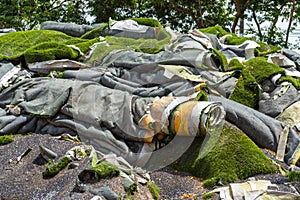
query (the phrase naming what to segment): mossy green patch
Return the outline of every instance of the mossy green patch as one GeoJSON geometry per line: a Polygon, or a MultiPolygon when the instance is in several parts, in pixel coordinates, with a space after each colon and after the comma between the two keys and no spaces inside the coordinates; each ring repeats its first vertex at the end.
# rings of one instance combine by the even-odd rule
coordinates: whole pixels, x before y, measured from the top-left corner
{"type": "Polygon", "coordinates": [[[258,106],[259,97],[261,93],[261,90],[258,84],[255,79],[247,69],[242,69],[242,71],[234,88],[234,91],[229,95],[229,99],[230,99],[237,102],[252,108],[257,108],[258,106]]]}
{"type": "Polygon", "coordinates": [[[16,58],[21,56],[28,49],[38,44],[45,42],[65,42],[71,39],[72,37],[60,32],[55,31],[43,30],[33,30],[31,31],[23,31],[15,32],[7,34],[0,36],[0,55],[6,56],[8,58],[16,58]]]}
{"type": "Polygon", "coordinates": [[[103,36],[103,31],[108,27],[108,23],[103,23],[100,27],[96,28],[95,28],[81,36],[82,39],[93,39],[97,37],[103,36]]]}
{"type": "Polygon", "coordinates": [[[45,42],[28,49],[24,52],[24,56],[26,63],[32,63],[45,61],[49,60],[70,59],[76,59],[79,55],[78,51],[62,43],[54,42],[45,42]]]}
{"type": "Polygon", "coordinates": [[[288,181],[291,182],[295,181],[300,182],[300,171],[292,171],[287,174],[288,178],[288,181]]]}
{"type": "Polygon", "coordinates": [[[164,29],[159,32],[162,32],[157,35],[157,37],[162,38],[161,40],[155,39],[142,39],[144,38],[136,39],[128,38],[111,36],[107,36],[106,35],[105,40],[102,44],[98,44],[92,56],[87,63],[89,65],[101,64],[105,56],[106,56],[111,52],[114,50],[132,50],[138,52],[148,53],[153,54],[157,53],[163,50],[165,46],[165,45],[169,44],[170,36],[164,29]]]}
{"type": "Polygon", "coordinates": [[[207,199],[212,199],[215,195],[215,193],[205,193],[207,194],[203,194],[202,197],[202,198],[206,200],[207,199]]]}
{"type": "Polygon", "coordinates": [[[245,37],[239,37],[235,35],[231,35],[231,36],[226,37],[225,42],[225,44],[232,45],[239,45],[243,43],[248,40],[252,40],[251,38],[245,37]]]}
{"type": "Polygon", "coordinates": [[[225,70],[227,71],[238,70],[242,70],[244,67],[244,65],[237,59],[235,58],[231,60],[230,61],[228,65],[228,69],[225,70]]]}
{"type": "Polygon", "coordinates": [[[23,31],[6,34],[0,37],[0,60],[6,59],[7,60],[13,60],[20,57],[24,55],[27,63],[31,63],[53,59],[74,59],[78,60],[80,57],[78,51],[67,45],[74,45],[79,48],[81,52],[86,53],[92,45],[100,40],[99,38],[91,39],[91,40],[79,38],[72,37],[65,34],[57,31],[45,30],[34,30],[30,31],[23,31]]]}
{"type": "Polygon", "coordinates": [[[95,165],[91,165],[90,168],[95,171],[95,177],[98,178],[108,178],[112,177],[117,176],[120,174],[120,169],[116,166],[108,162],[102,162],[100,163],[95,165]]]}
{"type": "Polygon", "coordinates": [[[223,36],[229,34],[228,32],[224,30],[221,26],[218,25],[216,26],[205,28],[201,28],[200,30],[201,32],[213,34],[217,36],[218,38],[223,36]]]}
{"type": "Polygon", "coordinates": [[[266,58],[262,57],[255,57],[245,62],[245,66],[246,68],[252,75],[259,84],[260,84],[265,80],[277,74],[285,74],[285,72],[282,68],[275,64],[267,62],[266,58]]]}
{"type": "Polygon", "coordinates": [[[196,138],[194,142],[185,154],[176,162],[172,166],[176,169],[190,172],[194,175],[206,179],[211,179],[209,185],[211,186],[218,181],[221,181],[225,184],[236,181],[238,179],[245,179],[253,175],[277,172],[276,168],[272,161],[267,157],[264,154],[242,131],[231,125],[225,124],[225,125],[221,134],[218,142],[214,148],[204,157],[200,159],[198,158],[200,147],[202,142],[200,138],[196,138]]]}
{"type": "Polygon", "coordinates": [[[260,46],[255,49],[255,55],[259,57],[260,56],[265,56],[269,54],[277,52],[279,49],[280,51],[280,47],[271,45],[266,44],[268,43],[261,42],[257,42],[260,46]]]}
{"type": "Polygon", "coordinates": [[[5,145],[10,143],[14,141],[14,137],[11,135],[2,135],[4,136],[0,136],[0,145],[5,145]]]}
{"type": "Polygon", "coordinates": [[[152,27],[162,27],[161,23],[157,20],[152,18],[129,18],[132,20],[136,21],[138,24],[143,25],[149,26],[152,27]]]}
{"type": "Polygon", "coordinates": [[[227,59],[224,54],[223,54],[219,51],[217,49],[213,49],[212,52],[212,53],[218,57],[220,61],[220,64],[222,71],[226,71],[227,66],[228,64],[227,59]]]}
{"type": "Polygon", "coordinates": [[[63,156],[60,161],[56,164],[55,165],[51,165],[51,162],[46,165],[46,169],[43,173],[43,177],[52,177],[59,173],[62,170],[68,166],[68,165],[72,160],[72,159],[66,156],[63,156]]]}
{"type": "Polygon", "coordinates": [[[149,182],[147,185],[147,186],[151,193],[153,198],[156,200],[160,199],[160,195],[159,194],[160,190],[158,186],[154,183],[153,182],[149,182]]]}
{"type": "Polygon", "coordinates": [[[284,76],[280,77],[280,78],[278,82],[281,83],[286,81],[292,83],[293,86],[298,90],[300,90],[300,78],[293,77],[289,76],[284,76]]]}

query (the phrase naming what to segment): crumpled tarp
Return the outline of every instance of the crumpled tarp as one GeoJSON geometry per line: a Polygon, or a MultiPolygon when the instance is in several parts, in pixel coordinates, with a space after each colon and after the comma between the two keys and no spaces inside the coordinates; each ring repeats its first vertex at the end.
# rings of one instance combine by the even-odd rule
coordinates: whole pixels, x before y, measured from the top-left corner
{"type": "MultiPolygon", "coordinates": [[[[147,105],[154,100],[151,98],[143,98],[130,94],[127,92],[105,87],[98,83],[89,81],[83,81],[68,79],[42,78],[26,79],[10,87],[1,93],[0,98],[0,108],[14,108],[12,109],[1,109],[2,114],[0,117],[1,125],[0,130],[1,134],[9,133],[24,133],[28,132],[56,134],[66,132],[77,133],[81,140],[93,145],[98,150],[105,153],[114,153],[122,156],[130,161],[137,161],[143,147],[143,143],[147,141],[147,131],[138,125],[137,120],[141,119],[145,113],[147,105]],[[127,142],[131,142],[130,146],[127,142]]],[[[212,131],[222,122],[225,113],[218,115],[211,115],[209,111],[204,119],[199,122],[203,128],[212,131]],[[218,121],[216,118],[222,119],[216,124],[208,122],[210,121],[218,121]]],[[[203,113],[199,110],[197,119],[203,113]]],[[[207,105],[202,108],[206,109],[207,105]]]]}
{"type": "MultiPolygon", "coordinates": [[[[170,96],[177,97],[189,97],[187,101],[198,92],[205,92],[209,94],[209,102],[219,110],[226,109],[226,120],[232,122],[242,130],[259,146],[277,152],[280,135],[288,125],[273,118],[299,99],[299,92],[296,85],[282,83],[277,75],[285,76],[284,70],[273,71],[267,72],[273,77],[265,77],[254,73],[252,78],[256,86],[262,87],[262,94],[258,93],[261,105],[256,110],[227,99],[233,91],[238,91],[237,82],[246,76],[241,67],[230,69],[228,63],[235,59],[242,61],[246,61],[252,58],[248,65],[255,62],[255,50],[260,46],[255,42],[249,40],[237,45],[229,45],[222,43],[221,39],[214,35],[200,32],[199,30],[192,31],[188,34],[178,34],[170,33],[162,27],[152,27],[128,20],[111,23],[93,40],[82,39],[74,40],[69,36],[59,34],[64,47],[72,48],[68,44],[76,45],[85,55],[78,51],[75,56],[57,55],[60,60],[49,60],[32,64],[22,63],[25,67],[36,72],[36,77],[15,82],[0,94],[0,133],[24,133],[29,132],[58,134],[66,132],[79,135],[82,140],[92,144],[101,151],[106,153],[113,152],[135,162],[143,155],[153,151],[153,147],[146,142],[147,128],[139,126],[138,122],[147,112],[148,108],[154,100],[170,96]],[[52,70],[63,71],[63,75],[56,78],[44,77],[52,70]],[[139,38],[138,42],[144,42],[142,47],[131,38],[139,38]],[[162,38],[160,38],[161,31],[165,31],[162,38]],[[106,36],[100,40],[98,36],[106,36]],[[167,40],[168,44],[162,47],[167,40]],[[152,54],[149,50],[155,49],[152,54]],[[90,50],[85,46],[90,45],[90,50]],[[79,61],[84,64],[75,63],[79,61]],[[67,58],[71,60],[62,60],[67,58]]],[[[300,140],[295,127],[290,127],[284,161],[290,164],[295,157],[300,140]]],[[[208,122],[218,122],[222,124],[224,113],[217,115],[204,112],[205,106],[201,112],[198,108],[201,126],[213,132],[215,126],[219,128],[219,124],[210,127],[208,122]]],[[[35,47],[26,47],[12,57],[7,56],[7,50],[3,51],[6,59],[16,62],[16,57],[21,57],[17,61],[22,62],[22,57],[28,48],[32,50],[30,55],[38,58],[39,54],[35,48],[41,48],[46,40],[36,41],[35,47]]],[[[288,50],[283,50],[284,55],[297,64],[298,54],[288,50]]],[[[86,31],[84,27],[76,26],[81,34],[86,31]]],[[[256,70],[247,65],[247,70],[251,69],[249,75],[256,70]]],[[[53,31],[46,34],[49,39],[53,31]]],[[[75,28],[67,26],[60,31],[70,28],[75,28]]],[[[23,33],[22,37],[31,35],[23,33]]],[[[30,34],[39,34],[34,31],[30,34]]],[[[148,161],[142,161],[143,165],[148,161]]],[[[250,90],[253,85],[249,84],[250,90]]]]}
{"type": "Polygon", "coordinates": [[[62,32],[72,36],[75,36],[79,37],[83,35],[87,32],[97,27],[94,27],[90,25],[80,25],[73,23],[67,23],[51,21],[47,21],[41,24],[41,30],[54,30],[62,32]]]}

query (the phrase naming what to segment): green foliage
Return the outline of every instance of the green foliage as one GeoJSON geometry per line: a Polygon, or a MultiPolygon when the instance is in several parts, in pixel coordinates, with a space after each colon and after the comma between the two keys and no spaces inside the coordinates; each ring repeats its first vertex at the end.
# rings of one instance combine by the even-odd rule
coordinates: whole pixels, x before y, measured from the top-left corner
{"type": "Polygon", "coordinates": [[[95,174],[96,178],[108,178],[112,177],[117,176],[120,174],[120,169],[116,166],[108,162],[102,162],[96,165],[91,165],[90,168],[95,171],[95,174]]]}
{"type": "Polygon", "coordinates": [[[160,199],[160,195],[159,194],[160,190],[158,186],[154,183],[153,182],[149,182],[147,185],[147,186],[151,193],[154,199],[156,200],[160,199]]]}
{"type": "Polygon", "coordinates": [[[67,167],[70,162],[72,162],[72,159],[66,156],[63,156],[60,161],[57,164],[53,165],[52,166],[50,161],[46,166],[46,168],[44,172],[43,173],[43,177],[52,177],[59,173],[62,170],[67,167]]]}
{"type": "Polygon", "coordinates": [[[40,62],[49,60],[70,59],[75,59],[79,56],[78,51],[77,51],[70,47],[62,43],[54,42],[46,42],[37,45],[31,48],[27,49],[24,53],[25,60],[27,64],[30,63],[40,62]]]}
{"type": "Polygon", "coordinates": [[[162,0],[138,1],[134,0],[126,1],[94,0],[89,4],[92,9],[92,14],[96,16],[96,22],[104,22],[108,21],[110,17],[116,20],[121,20],[131,18],[155,18],[163,24],[168,24],[171,28],[176,29],[180,28],[182,30],[186,32],[191,29],[196,27],[200,28],[212,26],[218,24],[224,24],[228,25],[229,23],[224,1],[211,0],[197,1],[178,1],[170,0],[172,1],[162,0]],[[203,15],[203,13],[211,13],[208,15],[203,15]]]}
{"type": "Polygon", "coordinates": [[[201,28],[200,31],[205,33],[209,33],[215,35],[219,38],[225,35],[230,34],[228,32],[224,30],[221,26],[218,25],[216,26],[204,28],[201,28]]]}
{"type": "Polygon", "coordinates": [[[4,136],[0,136],[0,145],[5,145],[10,143],[14,141],[14,137],[11,135],[2,135],[4,136]]]}
{"type": "Polygon", "coordinates": [[[83,23],[87,23],[85,15],[86,11],[87,4],[82,0],[76,0],[78,1],[70,0],[52,0],[48,1],[36,0],[32,1],[32,0],[13,0],[9,1],[0,1],[0,28],[10,28],[12,27],[18,30],[29,30],[38,28],[41,23],[45,21],[55,21],[68,22],[83,23]]]}
{"type": "Polygon", "coordinates": [[[300,171],[292,171],[287,174],[288,178],[289,183],[290,182],[295,181],[300,182],[300,171]]]}
{"type": "Polygon", "coordinates": [[[192,174],[201,178],[208,179],[207,186],[212,187],[214,182],[220,181],[225,184],[236,181],[238,179],[245,179],[251,176],[258,174],[272,173],[277,171],[277,170],[272,161],[264,155],[264,153],[241,131],[235,127],[231,126],[225,124],[224,128],[216,145],[205,157],[198,159],[199,151],[201,147],[201,138],[196,138],[194,142],[184,155],[176,162],[172,166],[176,169],[191,172],[192,174]]]}

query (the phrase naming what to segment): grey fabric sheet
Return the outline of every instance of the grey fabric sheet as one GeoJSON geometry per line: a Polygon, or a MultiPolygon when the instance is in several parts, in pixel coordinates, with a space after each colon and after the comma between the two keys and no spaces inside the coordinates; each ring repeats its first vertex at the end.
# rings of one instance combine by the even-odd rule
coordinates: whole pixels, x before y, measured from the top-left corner
{"type": "Polygon", "coordinates": [[[54,30],[62,32],[69,35],[79,37],[86,33],[87,32],[93,29],[95,27],[88,25],[80,25],[73,23],[67,23],[51,21],[47,21],[41,24],[41,30],[54,30]]]}
{"type": "Polygon", "coordinates": [[[148,54],[139,52],[119,50],[115,50],[108,54],[102,61],[102,65],[108,67],[112,66],[117,67],[122,67],[130,69],[137,66],[145,66],[153,64],[177,65],[181,65],[199,68],[206,69],[210,67],[218,69],[217,63],[219,62],[210,52],[209,50],[189,49],[174,53],[174,52],[170,51],[163,51],[156,54],[148,54]]]}
{"type": "Polygon", "coordinates": [[[137,39],[141,38],[148,39],[155,39],[158,37],[157,36],[155,28],[143,25],[140,25],[136,22],[132,20],[125,20],[121,21],[118,21],[114,22],[111,26],[106,28],[103,32],[103,36],[107,36],[107,35],[111,36],[122,37],[137,39]]]}
{"type": "Polygon", "coordinates": [[[300,54],[292,50],[287,49],[283,48],[282,51],[283,54],[296,63],[297,66],[300,66],[300,54]]]}

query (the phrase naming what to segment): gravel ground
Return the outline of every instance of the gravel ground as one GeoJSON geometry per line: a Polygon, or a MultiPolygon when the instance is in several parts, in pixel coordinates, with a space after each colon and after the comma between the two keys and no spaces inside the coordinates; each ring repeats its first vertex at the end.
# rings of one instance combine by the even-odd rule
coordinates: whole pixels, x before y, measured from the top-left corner
{"type": "MultiPolygon", "coordinates": [[[[43,144],[57,153],[59,157],[63,156],[67,151],[78,144],[62,140],[55,139],[49,135],[34,135],[30,136],[24,136],[16,137],[14,142],[6,145],[0,146],[0,200],[12,199],[16,199],[20,200],[24,199],[90,199],[96,196],[87,191],[80,191],[76,185],[76,177],[91,163],[88,159],[78,162],[79,166],[74,169],[65,169],[52,178],[43,178],[42,173],[45,169],[46,162],[41,156],[39,148],[39,144],[43,144]],[[18,163],[17,158],[29,149],[31,149],[18,163]]],[[[202,195],[210,190],[208,190],[202,187],[202,180],[184,172],[177,171],[169,167],[164,168],[150,173],[151,179],[159,186],[161,199],[202,199],[202,195]]],[[[300,182],[287,183],[287,178],[278,173],[277,174],[257,175],[256,179],[270,180],[272,183],[277,184],[280,190],[295,193],[297,187],[300,188],[300,182]]],[[[102,186],[108,186],[116,193],[121,196],[126,193],[122,186],[124,180],[120,177],[115,177],[110,179],[101,179],[97,181],[92,181],[85,184],[96,189],[102,186]]],[[[138,184],[139,191],[133,194],[135,199],[152,199],[152,196],[146,185],[138,184]]],[[[265,151],[266,155],[273,157],[269,152],[265,151]]],[[[218,195],[213,198],[218,200],[218,195]]],[[[286,167],[282,162],[282,167],[286,167]]]]}

